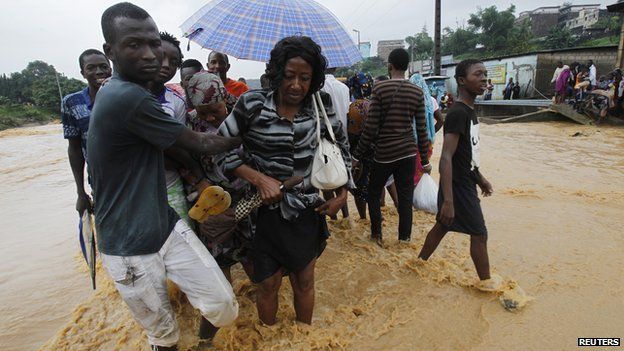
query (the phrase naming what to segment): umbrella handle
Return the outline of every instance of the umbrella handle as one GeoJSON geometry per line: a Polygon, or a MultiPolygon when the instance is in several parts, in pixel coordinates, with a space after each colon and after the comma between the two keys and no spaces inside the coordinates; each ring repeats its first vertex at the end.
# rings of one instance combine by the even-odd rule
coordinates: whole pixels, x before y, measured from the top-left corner
{"type": "MultiPolygon", "coordinates": [[[[240,201],[237,205],[235,209],[235,221],[239,222],[250,214],[252,210],[261,206],[262,204],[262,199],[260,193],[256,192],[249,198],[246,198],[240,201]]],[[[279,190],[289,190],[304,180],[302,176],[293,176],[284,181],[279,190]]]]}

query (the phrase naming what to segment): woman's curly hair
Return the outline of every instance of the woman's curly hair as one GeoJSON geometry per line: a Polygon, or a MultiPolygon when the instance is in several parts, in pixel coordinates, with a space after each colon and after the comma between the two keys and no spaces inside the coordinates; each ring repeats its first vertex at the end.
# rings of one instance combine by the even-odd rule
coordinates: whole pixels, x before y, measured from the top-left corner
{"type": "Polygon", "coordinates": [[[323,86],[325,81],[325,71],[327,67],[327,61],[321,52],[321,47],[313,41],[310,37],[304,36],[290,36],[282,39],[275,45],[270,54],[270,59],[266,69],[266,77],[270,82],[270,89],[275,92],[280,86],[283,80],[285,67],[288,60],[296,57],[300,57],[308,63],[312,68],[313,73],[309,90],[306,96],[306,101],[316,92],[320,90],[323,86]]]}

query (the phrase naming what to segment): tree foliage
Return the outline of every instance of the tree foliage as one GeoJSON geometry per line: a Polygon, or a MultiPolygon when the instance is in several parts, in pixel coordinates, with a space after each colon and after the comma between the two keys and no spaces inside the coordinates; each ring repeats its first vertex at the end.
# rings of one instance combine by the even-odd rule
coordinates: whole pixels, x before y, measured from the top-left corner
{"type": "Polygon", "coordinates": [[[441,41],[441,52],[445,55],[452,54],[459,55],[473,50],[477,44],[479,39],[475,29],[471,27],[454,29],[447,27],[443,29],[441,41]]]}
{"type": "Polygon", "coordinates": [[[8,76],[4,74],[0,76],[0,96],[14,104],[32,104],[39,107],[50,109],[56,111],[60,111],[60,103],[59,86],[63,95],[83,89],[86,85],[82,81],[68,78],[61,73],[58,73],[53,66],[41,61],[34,61],[29,63],[25,69],[20,72],[14,72],[8,76]]]}
{"type": "Polygon", "coordinates": [[[405,40],[408,45],[408,51],[413,61],[414,60],[425,59],[430,57],[433,55],[434,43],[433,39],[429,35],[427,31],[426,26],[424,26],[421,31],[421,32],[413,36],[408,36],[405,40]]]}
{"type": "MultiPolygon", "coordinates": [[[[454,29],[449,27],[443,28],[441,42],[441,52],[445,55],[452,54],[456,56],[471,54],[476,56],[489,55],[503,55],[524,52],[535,49],[531,27],[529,22],[516,23],[515,6],[513,5],[500,12],[495,5],[483,9],[478,7],[475,13],[470,14],[467,26],[462,26],[454,29]]],[[[433,42],[424,29],[419,35],[407,37],[406,41],[410,47],[422,48],[426,50],[419,50],[417,55],[413,55],[417,59],[423,59],[432,56],[433,42]]]]}
{"type": "Polygon", "coordinates": [[[519,53],[531,51],[537,49],[536,45],[532,43],[534,36],[531,29],[531,25],[529,21],[525,19],[522,23],[514,25],[510,34],[511,34],[509,50],[509,53],[519,53]]]}
{"type": "MultiPolygon", "coordinates": [[[[513,4],[501,11],[495,5],[484,8],[478,8],[475,13],[469,14],[468,25],[455,28],[446,27],[442,30],[441,47],[441,54],[446,55],[452,54],[456,57],[465,58],[474,57],[479,58],[523,53],[541,49],[560,49],[589,43],[592,38],[591,32],[586,39],[581,36],[574,36],[564,25],[552,27],[546,39],[536,39],[533,35],[529,18],[519,23],[515,15],[516,8],[513,4]]],[[[412,60],[420,60],[427,59],[433,56],[434,41],[428,34],[425,27],[419,33],[405,38],[412,60]]],[[[379,58],[371,58],[348,68],[338,71],[344,76],[356,71],[385,73],[386,68],[379,58]]],[[[621,22],[618,16],[608,16],[599,19],[593,28],[603,28],[612,35],[609,39],[615,38],[615,34],[619,35],[621,22]]],[[[571,4],[567,1],[563,6],[571,4]]]]}
{"type": "Polygon", "coordinates": [[[373,77],[381,75],[387,75],[387,65],[380,57],[376,56],[367,58],[349,67],[345,67],[337,69],[335,75],[341,77],[349,77],[359,72],[370,73],[373,77]]]}
{"type": "Polygon", "coordinates": [[[547,37],[545,41],[545,45],[549,48],[554,49],[559,49],[563,48],[572,47],[577,43],[569,29],[564,26],[556,26],[551,28],[547,37]]]}
{"type": "Polygon", "coordinates": [[[516,24],[515,9],[514,5],[500,12],[495,5],[483,9],[479,8],[477,12],[470,15],[468,22],[479,34],[479,43],[483,45],[486,52],[490,54],[505,54],[516,53],[530,50],[533,46],[529,43],[533,37],[530,28],[530,23],[526,21],[520,24],[516,24]]]}
{"type": "Polygon", "coordinates": [[[619,16],[608,16],[602,17],[591,27],[598,29],[603,29],[609,34],[613,37],[614,36],[619,34],[621,29],[621,24],[619,16]]]}

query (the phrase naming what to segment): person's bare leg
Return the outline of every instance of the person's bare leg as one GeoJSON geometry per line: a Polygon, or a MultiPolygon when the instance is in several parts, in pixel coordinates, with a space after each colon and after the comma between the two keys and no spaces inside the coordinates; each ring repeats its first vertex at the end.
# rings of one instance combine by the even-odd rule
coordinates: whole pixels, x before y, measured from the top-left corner
{"type": "Polygon", "coordinates": [[[471,235],[470,250],[471,257],[473,261],[478,275],[480,280],[491,279],[490,272],[489,259],[487,249],[487,235],[471,235]]]}
{"type": "Polygon", "coordinates": [[[349,214],[348,203],[344,203],[346,204],[342,207],[342,214],[343,218],[348,218],[349,216],[349,214]]]}
{"type": "Polygon", "coordinates": [[[396,208],[398,209],[398,196],[396,186],[394,182],[392,184],[387,187],[386,188],[396,208]]]}
{"type": "Polygon", "coordinates": [[[441,241],[448,232],[442,224],[436,223],[432,229],[428,233],[423,246],[418,256],[420,258],[424,260],[428,260],[433,253],[437,248],[441,241]]]}
{"type": "Polygon", "coordinates": [[[251,260],[247,260],[243,262],[241,262],[242,267],[246,274],[249,279],[252,280],[253,274],[253,264],[251,260]]]}
{"type": "Polygon", "coordinates": [[[360,217],[360,219],[366,219],[366,207],[367,205],[366,200],[356,197],[354,199],[358,213],[360,217]]]}
{"type": "Polygon", "coordinates": [[[206,319],[202,316],[201,319],[198,336],[200,340],[205,340],[209,341],[213,339],[219,329],[220,328],[216,327],[206,319]]]}
{"type": "MultiPolygon", "coordinates": [[[[326,200],[324,201],[328,201],[333,198],[334,198],[334,191],[332,190],[328,190],[330,191],[323,191],[323,198],[326,200]]],[[[335,216],[331,216],[329,217],[333,220],[337,220],[337,215],[333,215],[335,216]]]]}
{"type": "Polygon", "coordinates": [[[380,205],[381,207],[385,207],[385,195],[386,197],[385,187],[383,187],[381,193],[380,201],[380,205]]]}
{"type": "Polygon", "coordinates": [[[302,271],[295,273],[291,273],[289,276],[294,295],[294,304],[296,315],[296,320],[311,325],[313,312],[315,295],[314,286],[314,272],[316,259],[313,259],[302,271]]]}
{"type": "Polygon", "coordinates": [[[257,299],[256,303],[259,317],[262,322],[267,325],[273,325],[276,321],[276,315],[278,307],[278,295],[282,280],[282,270],[280,269],[273,275],[258,284],[257,299]]]}
{"type": "Polygon", "coordinates": [[[230,284],[232,284],[231,269],[231,267],[227,266],[229,267],[220,267],[223,273],[230,284]]]}

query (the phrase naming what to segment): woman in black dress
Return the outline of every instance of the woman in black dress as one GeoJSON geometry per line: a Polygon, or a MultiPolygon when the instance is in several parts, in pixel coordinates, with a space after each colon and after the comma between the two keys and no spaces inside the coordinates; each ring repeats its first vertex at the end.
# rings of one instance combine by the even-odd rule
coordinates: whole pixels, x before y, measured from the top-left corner
{"type": "MultiPolygon", "coordinates": [[[[233,111],[219,129],[220,135],[239,136],[243,138],[243,153],[231,152],[222,156],[218,161],[226,176],[242,178],[256,188],[261,195],[264,205],[258,209],[256,224],[252,247],[253,281],[258,284],[257,305],[259,317],[264,323],[270,325],[275,323],[278,304],[278,294],[284,272],[289,275],[294,294],[294,305],[298,321],[311,324],[314,301],[314,269],[316,260],[324,249],[328,233],[325,216],[336,214],[346,202],[348,188],[353,187],[351,179],[339,192],[338,196],[324,203],[317,191],[311,184],[312,161],[318,143],[316,137],[316,119],[311,98],[323,86],[325,69],[327,64],[319,46],[306,36],[284,37],[272,50],[265,76],[270,83],[270,89],[250,91],[241,96],[233,111]],[[302,176],[304,181],[292,190],[282,192],[280,188],[281,182],[293,176],[302,176]]],[[[350,159],[347,140],[339,121],[335,116],[329,95],[322,94],[322,99],[350,175],[350,159]]],[[[325,124],[321,123],[323,136],[327,133],[325,124]]]]}

